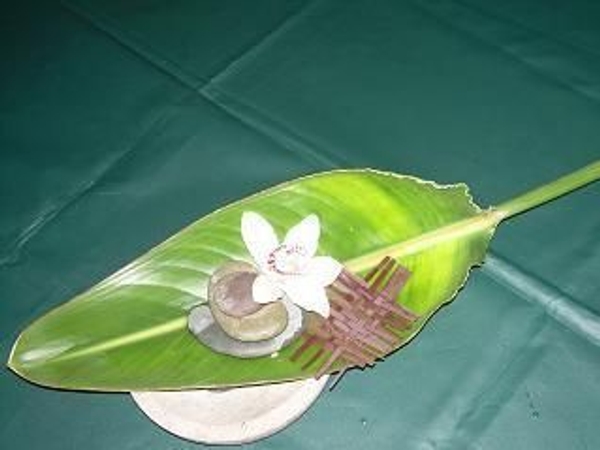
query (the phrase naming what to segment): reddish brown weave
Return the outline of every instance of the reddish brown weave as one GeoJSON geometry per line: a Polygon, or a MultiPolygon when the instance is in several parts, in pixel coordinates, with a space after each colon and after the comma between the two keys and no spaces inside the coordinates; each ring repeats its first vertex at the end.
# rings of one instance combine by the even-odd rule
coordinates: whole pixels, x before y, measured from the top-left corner
{"type": "Polygon", "coordinates": [[[326,319],[316,319],[302,336],[302,343],[292,356],[292,361],[298,361],[304,357],[303,370],[317,364],[316,379],[328,372],[338,361],[342,370],[355,367],[371,366],[401,345],[401,339],[396,332],[408,328],[418,317],[395,301],[410,275],[409,271],[387,256],[363,279],[344,269],[334,284],[327,289],[331,307],[331,315],[326,319]]]}

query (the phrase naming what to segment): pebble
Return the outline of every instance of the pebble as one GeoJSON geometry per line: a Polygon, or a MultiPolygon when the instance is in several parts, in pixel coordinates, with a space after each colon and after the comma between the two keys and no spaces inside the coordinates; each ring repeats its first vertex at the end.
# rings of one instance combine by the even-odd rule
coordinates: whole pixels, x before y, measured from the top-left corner
{"type": "Polygon", "coordinates": [[[259,304],[252,299],[252,285],[257,276],[256,270],[249,264],[242,262],[235,261],[226,264],[216,271],[210,279],[208,291],[208,303],[215,320],[221,327],[226,334],[235,339],[245,342],[254,342],[271,339],[282,333],[288,325],[288,314],[283,302],[279,301],[266,304],[259,304]]]}

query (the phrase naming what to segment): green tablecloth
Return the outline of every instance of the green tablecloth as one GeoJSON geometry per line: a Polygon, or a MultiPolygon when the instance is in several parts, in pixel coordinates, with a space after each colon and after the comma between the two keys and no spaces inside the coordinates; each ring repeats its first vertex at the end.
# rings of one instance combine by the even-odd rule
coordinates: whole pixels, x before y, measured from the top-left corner
{"type": "MultiPolygon", "coordinates": [[[[0,148],[0,355],[5,361],[18,331],[40,314],[86,288],[200,216],[225,203],[291,177],[335,167],[376,167],[444,182],[467,181],[481,205],[494,204],[598,158],[600,146],[600,3],[582,0],[573,2],[444,0],[358,2],[328,1],[166,1],[68,0],[4,5],[1,21],[2,45],[0,148]]],[[[278,435],[250,448],[548,449],[600,449],[600,318],[600,185],[594,185],[503,225],[494,240],[489,263],[474,275],[455,303],[441,311],[412,345],[365,373],[350,373],[334,391],[323,396],[302,420],[278,435]]],[[[72,393],[36,388],[6,370],[0,371],[0,448],[111,449],[196,448],[152,426],[127,395],[72,393]]]]}

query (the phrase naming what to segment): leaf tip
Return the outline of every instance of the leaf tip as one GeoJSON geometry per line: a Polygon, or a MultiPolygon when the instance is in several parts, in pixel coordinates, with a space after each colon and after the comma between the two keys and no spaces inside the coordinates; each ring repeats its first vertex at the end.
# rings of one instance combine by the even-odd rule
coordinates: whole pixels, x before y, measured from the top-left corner
{"type": "Polygon", "coordinates": [[[27,379],[27,376],[23,372],[23,368],[21,364],[20,358],[18,358],[18,349],[22,335],[21,333],[15,341],[12,346],[8,359],[6,363],[6,367],[14,373],[22,377],[23,378],[27,379]]]}

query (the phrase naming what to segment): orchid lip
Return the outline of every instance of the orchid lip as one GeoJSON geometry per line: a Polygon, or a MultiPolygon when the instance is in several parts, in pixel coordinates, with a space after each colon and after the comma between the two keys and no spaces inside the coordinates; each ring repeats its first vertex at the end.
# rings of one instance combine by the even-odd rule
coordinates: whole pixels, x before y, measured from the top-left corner
{"type": "Polygon", "coordinates": [[[281,244],[269,254],[267,261],[267,266],[270,271],[283,275],[302,275],[305,271],[307,263],[306,250],[299,246],[289,246],[285,244],[281,244]],[[282,264],[286,267],[281,267],[282,264]]]}

